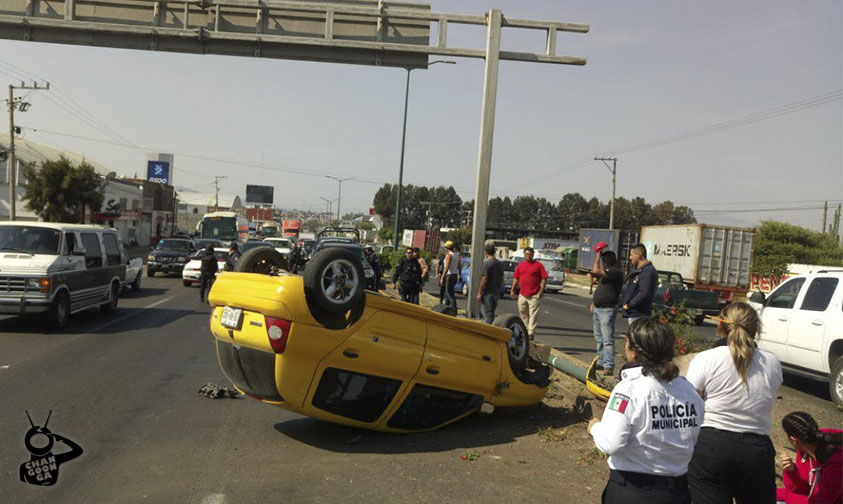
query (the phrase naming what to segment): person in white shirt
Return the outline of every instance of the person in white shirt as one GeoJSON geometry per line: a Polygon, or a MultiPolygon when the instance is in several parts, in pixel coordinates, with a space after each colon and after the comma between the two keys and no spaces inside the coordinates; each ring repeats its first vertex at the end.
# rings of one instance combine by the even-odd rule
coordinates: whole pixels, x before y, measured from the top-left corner
{"type": "Polygon", "coordinates": [[[679,370],[672,361],[674,350],[675,336],[669,327],[649,317],[643,317],[632,324],[626,339],[625,350],[627,360],[634,364],[621,371],[622,380],[613,390],[601,420],[592,419],[587,428],[597,448],[608,455],[609,479],[602,496],[602,503],[633,504],[689,504],[691,500],[687,477],[688,464],[704,418],[704,403],[691,384],[678,374],[679,370]]]}
{"type": "Polygon", "coordinates": [[[694,504],[735,503],[774,504],[776,497],[775,470],[775,450],[771,441],[771,415],[778,389],[783,380],[781,365],[775,354],[756,348],[755,339],[760,327],[760,320],[755,310],[746,303],[736,302],[725,307],[719,319],[718,334],[725,337],[727,346],[720,346],[700,353],[690,363],[686,377],[705,400],[706,415],[689,469],[689,482],[694,504]]]}

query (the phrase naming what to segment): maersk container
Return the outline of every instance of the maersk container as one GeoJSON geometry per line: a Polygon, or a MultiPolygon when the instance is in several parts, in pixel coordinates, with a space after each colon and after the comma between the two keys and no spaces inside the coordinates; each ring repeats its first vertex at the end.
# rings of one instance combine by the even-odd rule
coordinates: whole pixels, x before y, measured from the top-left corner
{"type": "Polygon", "coordinates": [[[631,269],[628,264],[628,250],[638,242],[638,234],[626,231],[602,229],[580,229],[577,263],[577,269],[580,271],[589,271],[592,269],[596,254],[593,249],[594,245],[600,242],[604,242],[608,244],[606,250],[615,252],[618,258],[619,264],[622,270],[626,273],[631,269]]]}
{"type": "Polygon", "coordinates": [[[746,292],[750,284],[753,254],[754,230],[750,229],[701,224],[688,225],[648,226],[642,227],[641,240],[648,250],[648,256],[657,270],[672,271],[680,273],[687,283],[693,283],[695,288],[719,291],[721,300],[730,300],[733,292],[746,292]]]}

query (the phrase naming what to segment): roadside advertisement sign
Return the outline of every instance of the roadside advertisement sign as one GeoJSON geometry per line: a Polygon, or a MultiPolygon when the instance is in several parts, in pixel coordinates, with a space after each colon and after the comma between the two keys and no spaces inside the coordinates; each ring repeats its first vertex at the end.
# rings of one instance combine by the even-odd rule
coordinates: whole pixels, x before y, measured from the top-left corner
{"type": "Polygon", "coordinates": [[[151,182],[160,183],[167,185],[169,185],[171,180],[170,173],[171,166],[169,162],[163,161],[148,161],[147,166],[147,180],[151,182]]]}
{"type": "Polygon", "coordinates": [[[269,205],[273,204],[274,188],[273,186],[246,185],[246,204],[265,204],[269,205]]]}

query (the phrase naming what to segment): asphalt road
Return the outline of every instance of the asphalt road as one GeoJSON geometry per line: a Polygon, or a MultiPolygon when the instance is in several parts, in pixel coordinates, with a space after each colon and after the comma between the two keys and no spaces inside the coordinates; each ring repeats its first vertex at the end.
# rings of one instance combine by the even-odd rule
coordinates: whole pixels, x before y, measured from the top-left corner
{"type": "MultiPolygon", "coordinates": [[[[211,400],[196,393],[206,382],[229,386],[218,366],[208,326],[209,306],[199,304],[198,289],[182,287],[180,278],[143,278],[142,290],[122,296],[117,312],[107,317],[94,310],[72,316],[69,327],[60,332],[44,331],[37,319],[9,317],[0,319],[0,472],[0,502],[121,502],[170,502],[212,504],[232,502],[379,502],[434,501],[497,502],[506,491],[528,498],[552,497],[537,482],[541,477],[520,453],[514,465],[499,470],[489,455],[485,472],[456,465],[465,450],[506,453],[535,439],[536,427],[517,413],[469,418],[442,431],[404,436],[370,433],[310,419],[247,398],[211,400]],[[59,465],[57,485],[39,488],[19,481],[20,466],[31,458],[23,440],[30,426],[26,410],[36,425],[43,426],[50,411],[49,430],[81,446],[83,455],[59,465]],[[493,476],[500,487],[488,484],[493,476]]],[[[538,339],[583,358],[594,353],[586,298],[568,292],[548,295],[543,303],[538,339]]],[[[813,396],[811,391],[786,389],[785,394],[803,394],[819,408],[831,408],[827,400],[813,396]]],[[[514,302],[504,301],[500,309],[514,312],[514,302]]],[[[56,441],[54,455],[67,450],[56,441]]]]}

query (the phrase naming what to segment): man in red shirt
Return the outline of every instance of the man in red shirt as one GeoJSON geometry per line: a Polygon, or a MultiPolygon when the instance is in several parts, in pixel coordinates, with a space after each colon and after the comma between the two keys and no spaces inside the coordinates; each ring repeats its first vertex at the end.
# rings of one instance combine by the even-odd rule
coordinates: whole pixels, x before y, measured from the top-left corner
{"type": "Polygon", "coordinates": [[[545,289],[548,275],[542,263],[534,260],[534,251],[533,247],[526,247],[524,251],[525,260],[519,263],[514,272],[514,278],[510,296],[515,297],[516,289],[520,286],[520,291],[517,302],[519,313],[528,330],[529,340],[533,341],[537,322],[537,316],[541,297],[545,289]]]}

